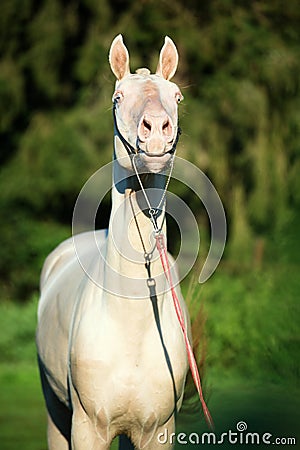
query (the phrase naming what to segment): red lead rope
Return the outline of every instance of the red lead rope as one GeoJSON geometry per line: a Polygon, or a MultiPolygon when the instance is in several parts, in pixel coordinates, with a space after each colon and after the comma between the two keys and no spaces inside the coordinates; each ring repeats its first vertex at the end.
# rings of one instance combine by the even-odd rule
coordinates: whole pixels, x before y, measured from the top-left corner
{"type": "Polygon", "coordinates": [[[194,354],[190,343],[188,338],[187,331],[185,326],[183,313],[173,284],[168,257],[163,235],[160,231],[156,236],[156,246],[158,250],[163,268],[171,290],[174,305],[177,317],[183,333],[186,348],[188,357],[189,364],[193,379],[199,395],[200,400],[206,421],[210,429],[214,429],[214,426],[212,418],[204,399],[202,390],[200,377],[194,354]]]}

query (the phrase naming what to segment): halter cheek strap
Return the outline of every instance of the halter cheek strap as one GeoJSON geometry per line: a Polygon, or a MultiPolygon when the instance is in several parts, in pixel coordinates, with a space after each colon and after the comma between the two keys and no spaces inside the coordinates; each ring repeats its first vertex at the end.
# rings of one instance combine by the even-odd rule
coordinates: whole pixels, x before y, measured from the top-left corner
{"type": "MultiPolygon", "coordinates": [[[[136,147],[133,147],[124,137],[120,131],[118,127],[116,115],[116,101],[114,101],[113,106],[113,111],[114,131],[115,135],[117,135],[121,141],[129,156],[132,156],[138,153],[146,153],[140,148],[139,143],[139,138],[137,137],[136,143],[136,147]]],[[[177,133],[175,139],[174,139],[172,147],[166,154],[173,154],[175,153],[179,138],[181,134],[181,129],[178,125],[177,128],[177,133]]]]}

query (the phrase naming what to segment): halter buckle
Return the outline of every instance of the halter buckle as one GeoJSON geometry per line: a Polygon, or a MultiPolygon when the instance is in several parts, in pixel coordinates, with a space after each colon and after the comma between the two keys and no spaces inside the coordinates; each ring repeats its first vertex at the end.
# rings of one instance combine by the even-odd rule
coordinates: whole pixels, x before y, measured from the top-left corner
{"type": "Polygon", "coordinates": [[[147,285],[149,288],[154,287],[156,286],[156,282],[154,278],[148,278],[147,281],[147,285]]]}
{"type": "Polygon", "coordinates": [[[155,234],[159,233],[160,231],[159,227],[158,226],[157,221],[158,209],[152,208],[150,208],[148,212],[149,212],[150,219],[153,225],[155,234]]]}

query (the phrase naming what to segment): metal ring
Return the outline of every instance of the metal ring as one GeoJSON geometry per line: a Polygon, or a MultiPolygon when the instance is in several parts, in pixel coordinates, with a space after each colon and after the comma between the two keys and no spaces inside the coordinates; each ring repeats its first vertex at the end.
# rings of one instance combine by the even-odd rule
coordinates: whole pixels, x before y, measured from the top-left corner
{"type": "Polygon", "coordinates": [[[154,208],[150,208],[149,211],[149,215],[153,217],[154,217],[158,214],[158,210],[154,208]]]}

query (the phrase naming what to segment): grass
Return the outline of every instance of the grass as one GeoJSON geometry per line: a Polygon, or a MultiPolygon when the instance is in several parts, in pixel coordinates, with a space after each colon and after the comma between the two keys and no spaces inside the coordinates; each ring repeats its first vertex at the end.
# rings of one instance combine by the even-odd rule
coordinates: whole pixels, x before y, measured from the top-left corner
{"type": "Polygon", "coordinates": [[[42,395],[39,382],[37,366],[22,363],[18,364],[0,365],[0,382],[1,386],[0,395],[0,448],[3,450],[46,450],[46,417],[42,395]]]}
{"type": "Polygon", "coordinates": [[[24,305],[5,302],[0,304],[0,422],[0,449],[5,450],[21,449],[26,450],[46,450],[46,417],[36,361],[35,336],[37,299],[35,298],[30,302],[24,305]]]}

